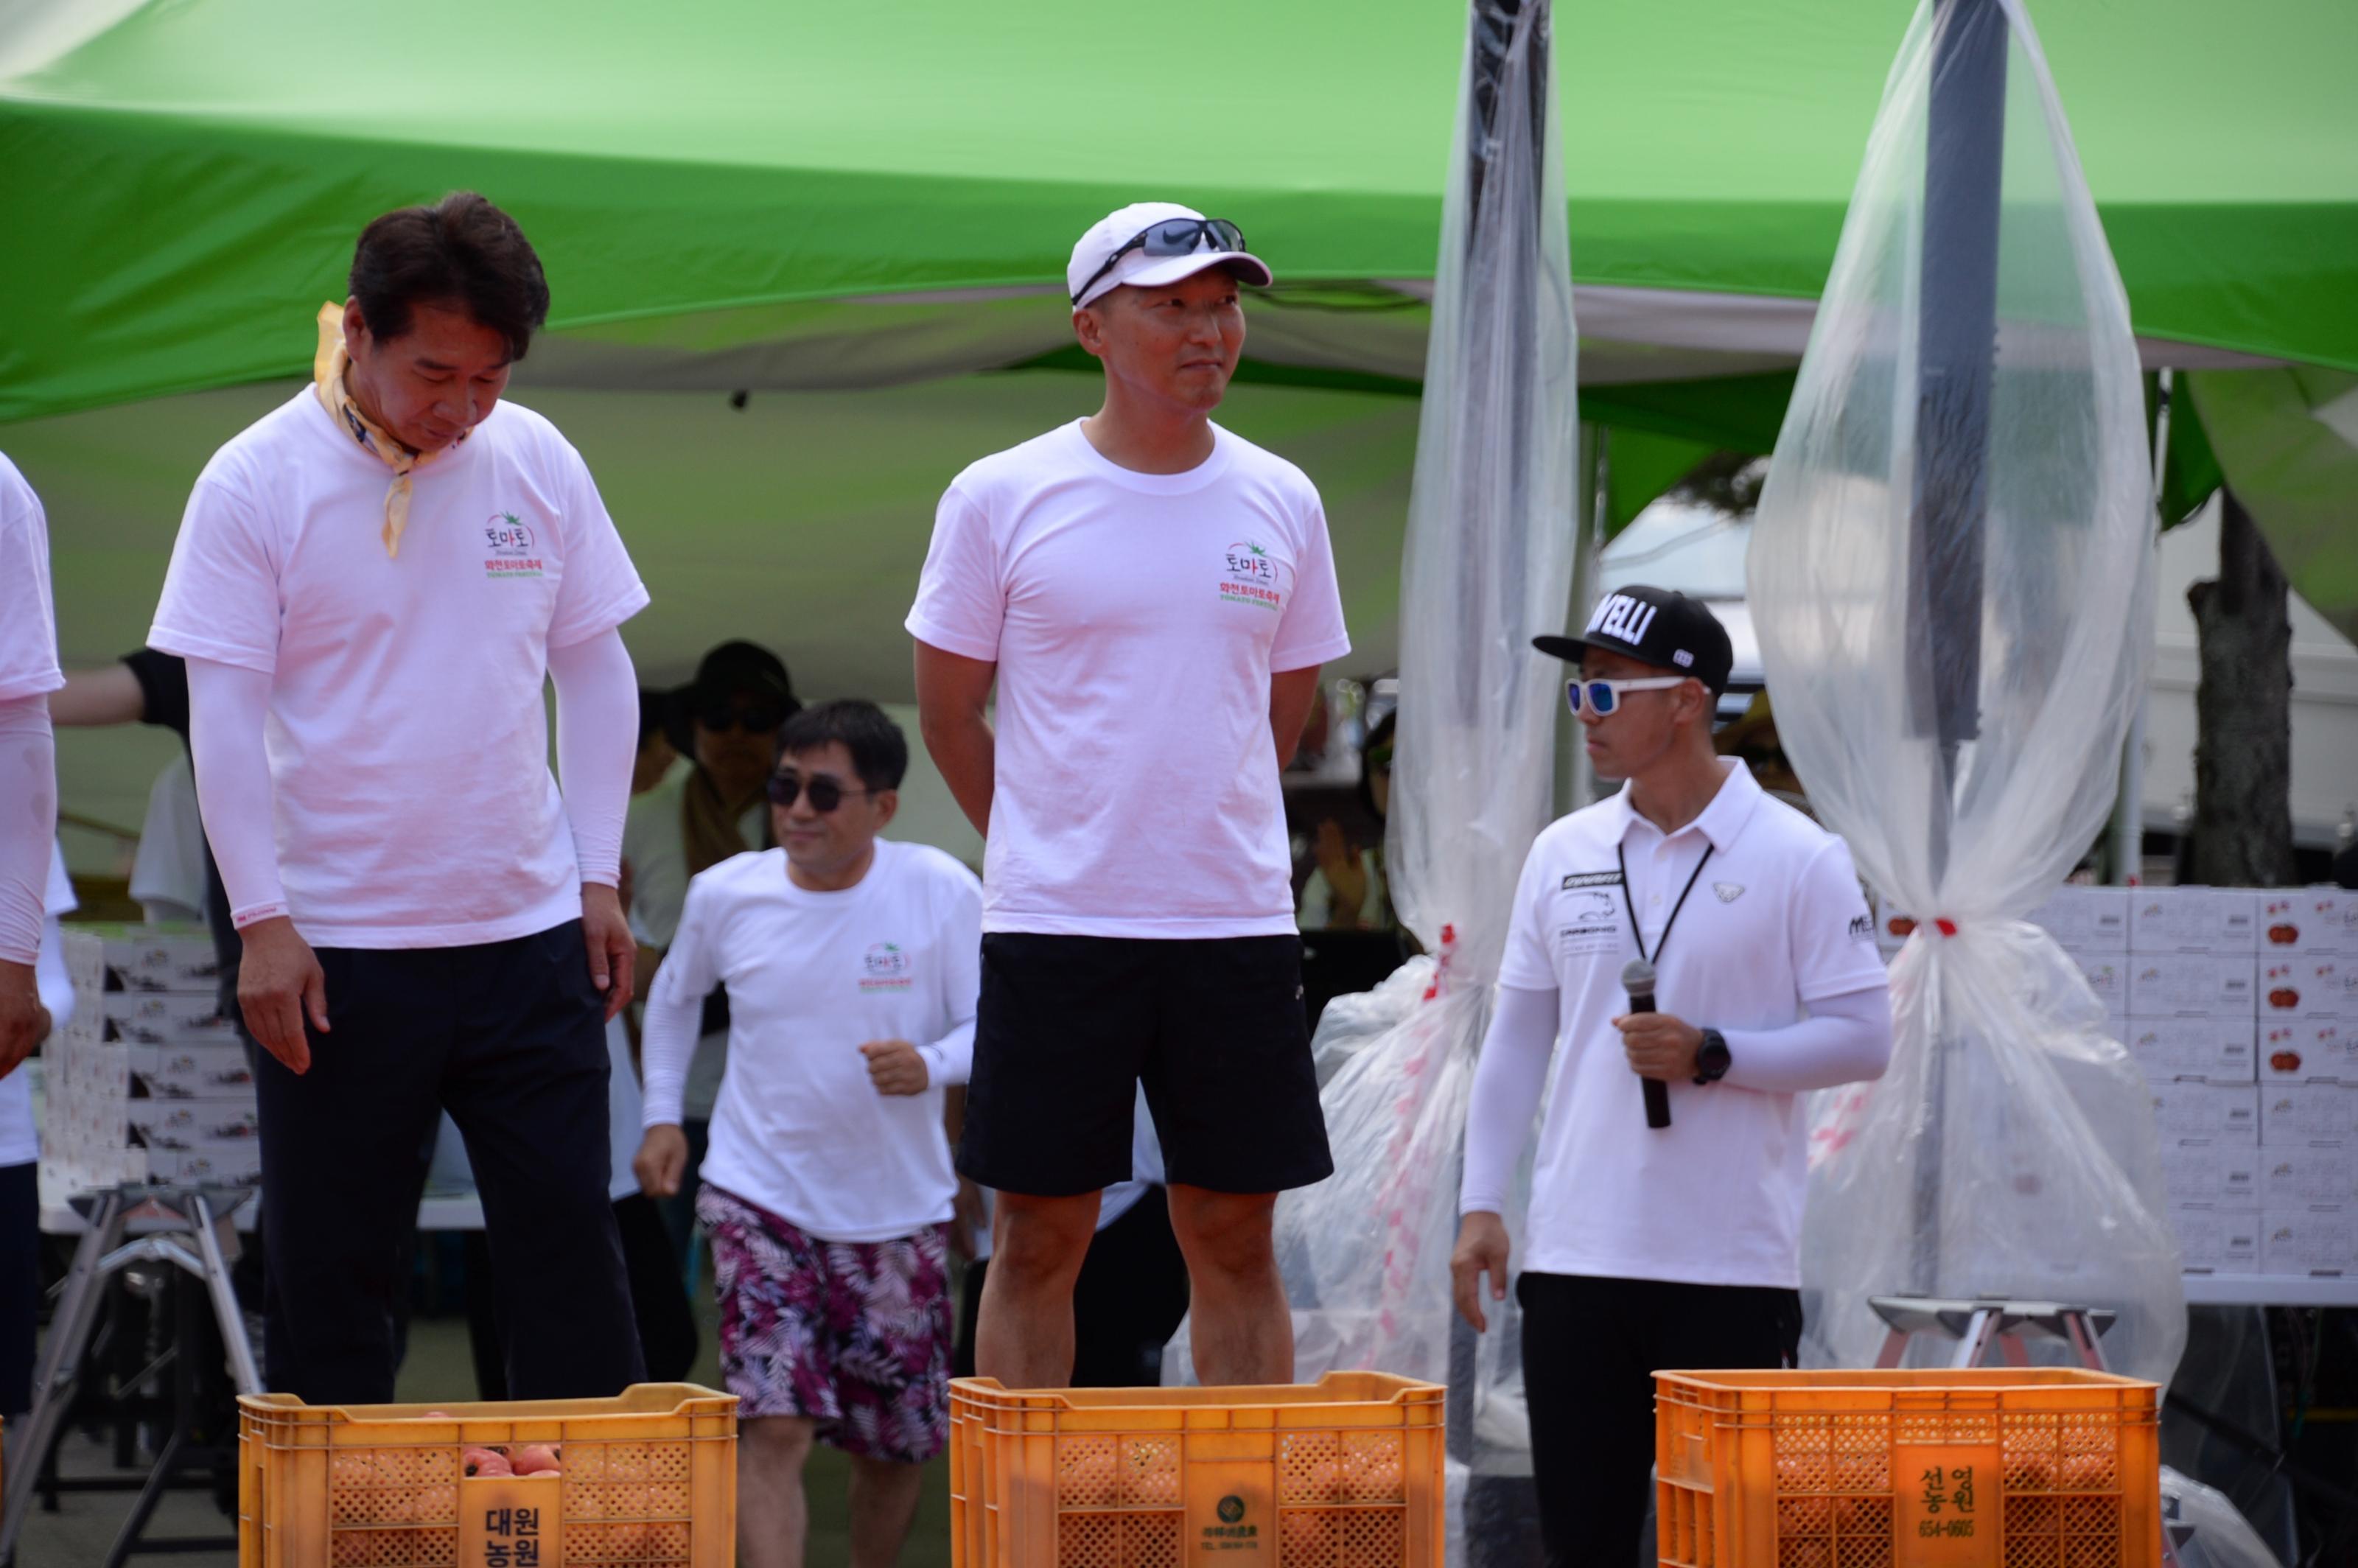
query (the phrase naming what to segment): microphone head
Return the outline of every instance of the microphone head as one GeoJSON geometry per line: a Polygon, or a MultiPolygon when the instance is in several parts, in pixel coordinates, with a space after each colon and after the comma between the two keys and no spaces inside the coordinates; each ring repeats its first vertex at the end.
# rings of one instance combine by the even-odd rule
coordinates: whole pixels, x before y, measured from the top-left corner
{"type": "Polygon", "coordinates": [[[1629,959],[1621,972],[1621,982],[1625,990],[1631,994],[1650,994],[1655,989],[1656,972],[1653,965],[1642,957],[1629,959]]]}

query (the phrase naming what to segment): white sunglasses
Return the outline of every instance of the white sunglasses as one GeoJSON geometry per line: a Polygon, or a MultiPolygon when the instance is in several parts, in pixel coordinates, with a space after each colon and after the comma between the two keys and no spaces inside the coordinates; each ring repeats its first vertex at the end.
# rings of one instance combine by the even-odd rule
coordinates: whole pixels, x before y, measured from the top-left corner
{"type": "Polygon", "coordinates": [[[1689,676],[1663,676],[1617,680],[1606,679],[1573,680],[1567,686],[1567,700],[1571,711],[1577,716],[1586,705],[1601,718],[1611,715],[1618,707],[1620,694],[1642,691],[1670,689],[1684,685],[1689,676]]]}

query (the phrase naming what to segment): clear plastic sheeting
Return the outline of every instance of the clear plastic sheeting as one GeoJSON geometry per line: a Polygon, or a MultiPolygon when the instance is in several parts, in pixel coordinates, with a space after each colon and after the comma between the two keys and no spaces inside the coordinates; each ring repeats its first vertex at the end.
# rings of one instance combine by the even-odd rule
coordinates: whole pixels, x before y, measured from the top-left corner
{"type": "Polygon", "coordinates": [[[2080,975],[2049,937],[2022,920],[2064,877],[2102,830],[2150,657],[2153,514],[2139,370],[2125,298],[2036,37],[2019,0],[1924,0],[1894,65],[1756,520],[1748,592],[1781,737],[1822,819],[1845,838],[1866,879],[1922,923],[1893,967],[1894,1060],[1882,1081],[1820,1097],[1802,1245],[1810,1362],[1870,1365],[1885,1336],[1870,1294],[1992,1295],[2109,1306],[2122,1315],[2103,1346],[2115,1368],[2167,1383],[2184,1340],[2183,1297],[2147,1089],[2080,975]]]}
{"type": "Polygon", "coordinates": [[[2166,1530],[2171,1526],[2190,1527],[2190,1532],[2177,1547],[2177,1568],[2282,1568],[2282,1563],[2224,1494],[2164,1465],[2160,1470],[2162,1510],[2166,1530]]]}
{"type": "MultiPolygon", "coordinates": [[[[1499,1333],[1476,1354],[1468,1331],[1453,1330],[1448,1272],[1466,1107],[1521,860],[1552,810],[1553,719],[1561,667],[1531,649],[1531,636],[1563,629],[1571,585],[1577,442],[1574,336],[1563,189],[1554,124],[1548,5],[1476,3],[1446,196],[1403,571],[1400,710],[1387,870],[1399,915],[1431,956],[1369,995],[1332,1002],[1319,1037],[1324,1104],[1337,1174],[1279,1204],[1278,1250],[1297,1328],[1296,1376],[1366,1367],[1453,1383],[1452,1452],[1469,1464],[1469,1492],[1518,1464],[1486,1460],[1466,1417],[1485,1401],[1462,1398],[1468,1381],[1499,1382],[1499,1333]]],[[[1482,1429],[1528,1444],[1521,1422],[1491,1420],[1482,1429]]],[[[1191,1359],[1174,1344],[1163,1366],[1181,1376],[1191,1359]]]]}

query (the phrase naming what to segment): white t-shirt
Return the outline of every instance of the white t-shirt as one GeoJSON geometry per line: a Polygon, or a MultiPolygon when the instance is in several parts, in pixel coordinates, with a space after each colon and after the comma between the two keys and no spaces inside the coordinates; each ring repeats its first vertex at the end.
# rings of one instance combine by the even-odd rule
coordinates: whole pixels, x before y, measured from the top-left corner
{"type": "Polygon", "coordinates": [[[36,493],[9,460],[0,454],[0,703],[44,695],[63,687],[50,594],[50,574],[45,514],[36,493]]]}
{"type": "Polygon", "coordinates": [[[1271,674],[1320,665],[1348,652],[1323,508],[1315,489],[1296,466],[1215,426],[1215,452],[1194,470],[1167,476],[1131,472],[1098,455],[1076,422],[969,466],[945,492],[908,630],[921,643],[997,665],[996,785],[985,860],[985,930],[1120,937],[1211,938],[1293,932],[1290,857],[1269,714],[1271,674]]]}
{"type": "MultiPolygon", "coordinates": [[[[53,842],[46,891],[43,945],[35,966],[38,1000],[51,1013],[53,1039],[69,1026],[77,999],[62,958],[60,920],[79,906],[60,849],[53,842]]],[[[40,1152],[32,1098],[33,1064],[28,1061],[0,1079],[0,1168],[36,1162],[40,1152]]]]}
{"type": "Polygon", "coordinates": [[[178,921],[200,922],[207,919],[206,846],[190,761],[185,747],[158,773],[151,787],[129,881],[129,895],[141,905],[145,919],[151,924],[178,921]]]}
{"type": "Polygon", "coordinates": [[[649,601],[581,458],[542,416],[503,401],[463,444],[415,473],[408,525],[394,559],[381,538],[390,470],[341,432],[308,386],[221,448],[197,481],[176,545],[148,643],[164,651],[273,675],[266,733],[282,885],[296,928],[314,946],[389,948],[471,945],[523,936],[579,916],[579,884],[572,837],[547,760],[546,654],[612,630],[649,601]]]}
{"type": "MultiPolygon", "coordinates": [[[[731,994],[730,1063],[714,1111],[701,1176],[824,1240],[856,1242],[898,1238],[950,1217],[957,1186],[943,1122],[945,1087],[966,1077],[966,1061],[929,1060],[933,1083],[917,1096],[882,1096],[872,1085],[860,1044],[895,1038],[926,1047],[972,1025],[979,989],[981,891],[973,874],[948,855],[926,846],[878,840],[874,863],[858,885],[839,892],[809,892],[790,881],[783,849],[739,855],[696,876],[650,1006],[695,1004],[719,981],[731,994]]],[[[645,1114],[649,1126],[680,1119],[651,1078],[645,1114]]]]}
{"type": "Polygon", "coordinates": [[[1524,1268],[1549,1273],[1796,1288],[1807,1141],[1798,1096],[1677,1082],[1669,1087],[1673,1126],[1658,1131],[1645,1125],[1641,1082],[1630,1070],[1611,1019],[1628,1011],[1620,970],[1638,952],[1628,929],[1631,905],[1658,973],[1658,1008],[1699,1027],[1775,1030],[1799,1022],[1807,1003],[1886,984],[1863,894],[1845,844],[1797,812],[1766,796],[1741,762],[1733,762],[1721,790],[1699,817],[1668,838],[1631,808],[1627,790],[1555,822],[1534,841],[1517,889],[1499,983],[1526,990],[1559,990],[1559,1031],[1536,1161],[1524,1268]],[[1656,947],[1691,876],[1694,882],[1660,952],[1656,947]],[[1617,848],[1628,868],[1626,900],[1617,848]]]}

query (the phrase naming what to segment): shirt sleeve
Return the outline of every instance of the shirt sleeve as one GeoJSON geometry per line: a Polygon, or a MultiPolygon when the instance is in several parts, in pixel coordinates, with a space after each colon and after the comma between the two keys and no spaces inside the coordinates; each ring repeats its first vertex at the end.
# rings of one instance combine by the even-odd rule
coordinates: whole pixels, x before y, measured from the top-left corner
{"type": "Polygon", "coordinates": [[[1499,979],[1500,985],[1531,990],[1556,990],[1560,980],[1551,957],[1540,906],[1546,875],[1541,866],[1541,843],[1536,841],[1527,857],[1514,896],[1499,979]]]}
{"type": "Polygon", "coordinates": [[[562,524],[566,557],[546,643],[551,650],[568,647],[618,627],[649,604],[650,596],[638,575],[585,461],[571,445],[551,433],[564,471],[562,524]]]}
{"type": "Polygon", "coordinates": [[[1314,500],[1310,504],[1297,554],[1293,584],[1271,649],[1271,669],[1278,673],[1321,665],[1347,654],[1351,646],[1346,630],[1327,525],[1322,505],[1314,500]]]}
{"type": "Polygon", "coordinates": [[[45,515],[37,496],[5,459],[0,459],[0,702],[42,696],[66,684],[58,658],[45,515]]]}
{"type": "Polygon", "coordinates": [[[263,535],[263,524],[251,502],[225,475],[210,469],[197,481],[184,514],[147,642],[152,648],[269,675],[275,673],[281,627],[281,606],[276,564],[263,535]]]}
{"type": "Polygon", "coordinates": [[[1561,1006],[1560,993],[1553,987],[1541,990],[1501,986],[1496,994],[1492,1017],[1479,1054],[1468,1107],[1459,1213],[1487,1212],[1503,1214],[1509,1187],[1531,1136],[1556,1042],[1561,1006]]]}
{"type": "Polygon", "coordinates": [[[996,663],[1005,607],[1004,589],[988,516],[955,483],[943,494],[914,604],[903,625],[916,640],[963,657],[996,663]]]}
{"type": "Polygon", "coordinates": [[[145,647],[124,655],[120,662],[130,670],[141,689],[143,703],[140,723],[169,730],[187,741],[189,733],[190,709],[185,661],[178,656],[145,647]]]}
{"type": "Polygon", "coordinates": [[[1879,1078],[1889,1064],[1893,1024],[1886,989],[1879,985],[1847,994],[1817,998],[1809,1018],[1778,1030],[1724,1030],[1731,1065],[1722,1082],[1730,1087],[1770,1093],[1801,1093],[1879,1078]]]}
{"type": "Polygon", "coordinates": [[[1789,914],[1792,968],[1802,1002],[1887,986],[1887,972],[1875,945],[1872,919],[1845,843],[1831,836],[1804,869],[1793,891],[1789,914]]]}
{"type": "Polygon", "coordinates": [[[719,982],[705,887],[692,881],[675,939],[656,976],[646,1003],[642,1038],[643,1126],[675,1125],[682,1122],[685,1082],[696,1051],[704,999],[719,982]]]}

